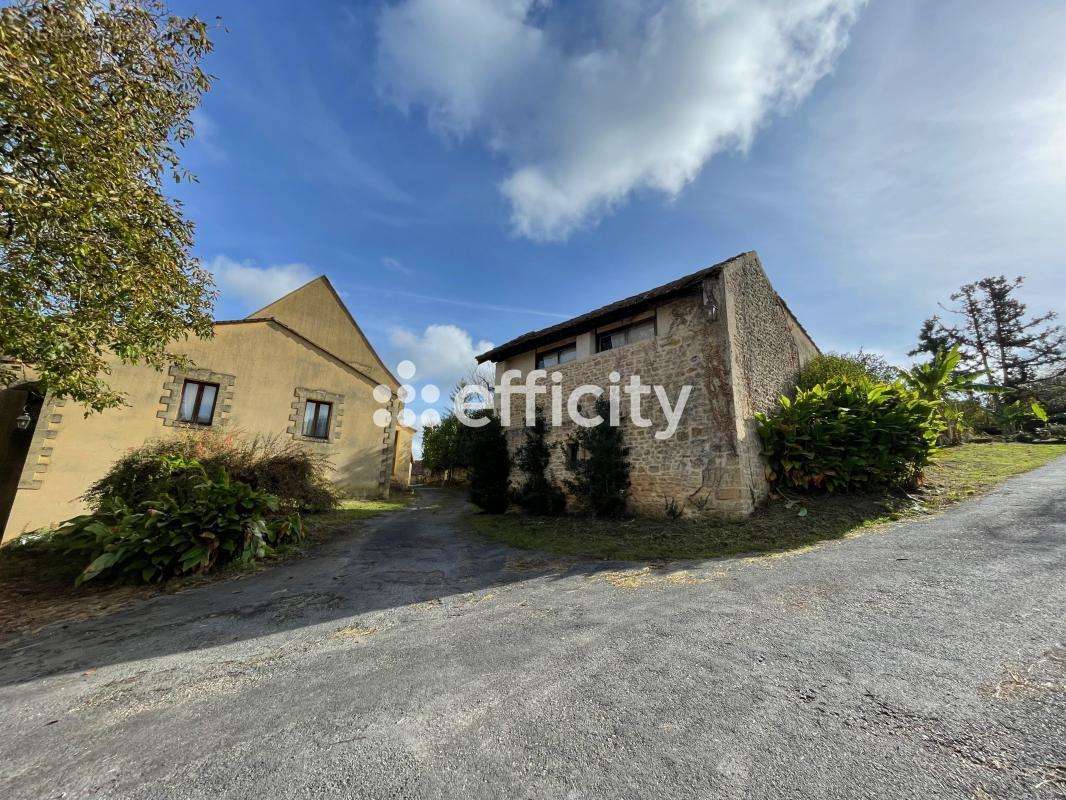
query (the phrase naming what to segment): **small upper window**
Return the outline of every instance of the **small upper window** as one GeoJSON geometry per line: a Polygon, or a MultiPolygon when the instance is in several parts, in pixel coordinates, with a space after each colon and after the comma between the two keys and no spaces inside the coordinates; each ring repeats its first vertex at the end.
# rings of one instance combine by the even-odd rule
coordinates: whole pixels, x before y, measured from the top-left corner
{"type": "Polygon", "coordinates": [[[648,319],[626,327],[599,334],[597,338],[597,351],[600,352],[617,348],[629,344],[655,338],[655,319],[648,319]]]}
{"type": "Polygon", "coordinates": [[[550,351],[538,354],[537,361],[537,369],[547,369],[565,364],[576,359],[576,345],[572,344],[565,347],[550,351]]]}
{"type": "Polygon", "coordinates": [[[185,380],[182,391],[181,404],[179,410],[178,421],[203,425],[212,425],[219,384],[190,380],[185,380]]]}
{"type": "Polygon", "coordinates": [[[303,435],[311,438],[328,439],[332,404],[328,402],[308,400],[305,405],[305,411],[303,425],[303,435]]]}

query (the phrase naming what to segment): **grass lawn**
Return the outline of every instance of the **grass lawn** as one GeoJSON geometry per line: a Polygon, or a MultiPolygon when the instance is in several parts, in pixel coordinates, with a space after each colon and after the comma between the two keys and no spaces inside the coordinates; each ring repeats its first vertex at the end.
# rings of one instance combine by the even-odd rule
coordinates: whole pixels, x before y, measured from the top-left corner
{"type": "Polygon", "coordinates": [[[94,617],[136,600],[163,593],[171,593],[206,583],[230,579],[269,568],[282,561],[301,555],[309,548],[334,536],[358,532],[360,522],[378,515],[406,507],[413,494],[390,500],[343,500],[338,510],[303,516],[307,535],[302,543],[282,547],[270,558],[243,567],[231,565],[211,574],[177,578],[163,584],[133,586],[90,582],[75,589],[74,580],[86,565],[66,557],[54,546],[6,546],[0,549],[0,605],[6,610],[0,617],[0,636],[33,629],[55,622],[94,617]]]}
{"type": "Polygon", "coordinates": [[[743,521],[634,519],[602,520],[586,517],[540,518],[514,513],[496,516],[480,514],[473,517],[474,526],[484,536],[517,547],[561,555],[626,560],[693,559],[794,550],[823,540],[839,539],[867,527],[895,520],[937,512],[965,498],[984,493],[1011,476],[1033,469],[1066,454],[1066,445],[1006,443],[967,444],[942,450],[927,471],[924,487],[909,494],[807,496],[788,501],[773,501],[743,521]]]}

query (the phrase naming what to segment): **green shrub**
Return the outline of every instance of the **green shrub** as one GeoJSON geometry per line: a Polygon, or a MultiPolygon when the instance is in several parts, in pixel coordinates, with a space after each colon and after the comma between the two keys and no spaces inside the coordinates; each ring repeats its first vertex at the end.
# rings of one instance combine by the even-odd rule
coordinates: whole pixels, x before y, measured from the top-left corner
{"type": "Polygon", "coordinates": [[[571,438],[571,442],[583,456],[578,458],[573,467],[573,478],[567,481],[567,485],[575,495],[583,499],[597,517],[617,516],[624,512],[630,484],[629,448],[624,445],[623,430],[619,427],[609,425],[606,421],[609,417],[609,404],[607,398],[601,397],[596,400],[595,411],[605,422],[590,428],[579,428],[571,438]]]}
{"type": "Polygon", "coordinates": [[[303,527],[298,515],[274,517],[279,507],[278,498],[230,478],[223,469],[210,474],[200,463],[161,456],[153,473],[169,475],[168,480],[155,482],[160,494],[132,506],[118,496],[103,497],[96,512],[69,520],[56,532],[56,538],[72,556],[84,558],[88,563],[77,579],[77,584],[96,578],[153,583],[188,573],[203,573],[230,562],[245,563],[264,557],[282,542],[297,540],[303,537],[303,527]]]}
{"type": "Polygon", "coordinates": [[[546,440],[546,424],[542,414],[538,411],[533,425],[525,428],[525,441],[516,454],[516,465],[526,476],[523,484],[516,493],[516,502],[528,512],[537,515],[559,515],[565,511],[566,498],[563,492],[555,483],[549,468],[551,449],[546,440]]]}
{"type": "Polygon", "coordinates": [[[472,413],[471,417],[488,419],[487,423],[479,427],[463,426],[460,430],[460,445],[469,468],[469,496],[471,501],[488,513],[498,514],[507,511],[509,496],[510,455],[499,418],[494,411],[486,410],[472,413]]]}
{"type": "Polygon", "coordinates": [[[843,379],[853,384],[871,387],[879,383],[887,383],[895,380],[898,370],[890,365],[881,357],[875,354],[865,352],[860,349],[857,354],[837,353],[818,354],[801,368],[795,377],[795,385],[797,390],[805,391],[834,379],[843,379]]]}
{"type": "Polygon", "coordinates": [[[939,431],[936,403],[922,399],[899,384],[880,384],[872,386],[835,379],[797,393],[795,399],[781,398],[781,408],[771,415],[756,414],[757,424],[769,465],[768,478],[783,487],[831,492],[911,485],[918,482],[933,450],[939,431]]]}
{"type": "Polygon", "coordinates": [[[282,508],[293,511],[322,511],[335,508],[338,502],[337,492],[326,476],[331,466],[326,458],[290,441],[286,442],[277,437],[257,437],[246,439],[234,434],[206,430],[184,432],[174,437],[150,442],[130,451],[113,465],[107,474],[90,487],[83,497],[95,509],[101,508],[104,501],[113,498],[123,500],[127,506],[133,507],[168,490],[174,478],[172,465],[175,461],[196,460],[210,475],[224,469],[231,479],[277,497],[282,508]]]}

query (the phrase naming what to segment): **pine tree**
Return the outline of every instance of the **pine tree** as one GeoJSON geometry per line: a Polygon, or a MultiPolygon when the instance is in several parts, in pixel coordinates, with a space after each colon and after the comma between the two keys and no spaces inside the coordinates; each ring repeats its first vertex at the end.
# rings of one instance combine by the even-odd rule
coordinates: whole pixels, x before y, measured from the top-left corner
{"type": "Polygon", "coordinates": [[[600,396],[595,405],[596,413],[605,421],[595,427],[578,429],[570,440],[585,457],[578,459],[573,467],[573,478],[565,481],[574,494],[584,498],[597,517],[617,516],[624,512],[630,484],[629,448],[625,446],[622,428],[606,423],[609,416],[609,404],[606,398],[600,396]]]}
{"type": "Polygon", "coordinates": [[[946,326],[937,315],[925,320],[919,335],[919,345],[910,355],[926,352],[933,353],[958,345],[966,371],[985,373],[991,381],[1002,387],[1016,389],[1039,378],[1045,379],[1066,374],[1066,337],[1061,326],[1049,324],[1058,316],[1054,311],[1026,320],[1026,305],[1012,295],[1025,279],[1021,276],[1009,281],[1005,276],[991,276],[963,286],[949,297],[955,304],[945,308],[960,319],[957,325],[946,326]]]}

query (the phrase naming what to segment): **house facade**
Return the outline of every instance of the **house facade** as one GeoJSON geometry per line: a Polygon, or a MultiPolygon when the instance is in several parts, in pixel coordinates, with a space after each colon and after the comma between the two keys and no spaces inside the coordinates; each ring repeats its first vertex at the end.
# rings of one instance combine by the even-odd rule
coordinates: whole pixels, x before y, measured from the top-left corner
{"type": "MultiPolygon", "coordinates": [[[[560,373],[564,398],[577,386],[624,384],[637,374],[644,385],[661,385],[670,398],[678,398],[683,386],[693,387],[674,436],[662,441],[653,434],[668,425],[659,403],[645,403],[644,416],[651,419],[652,427],[638,427],[624,409],[620,421],[630,453],[631,475],[630,504],[633,512],[659,516],[675,509],[685,514],[747,515],[769,494],[753,414],[772,409],[800,367],[820,351],[772,287],[755,252],[748,252],[664,285],[550,327],[525,334],[477,357],[480,362],[496,362],[497,384],[509,369],[524,375],[535,368],[560,373]]],[[[549,429],[549,442],[554,443],[551,469],[558,481],[568,473],[571,459],[581,458],[568,443],[576,425],[566,420],[562,427],[549,429]]],[[[507,434],[512,453],[523,443],[524,396],[511,397],[511,422],[507,434]]]]}
{"type": "MultiPolygon", "coordinates": [[[[127,406],[86,416],[84,407],[38,394],[31,377],[0,393],[0,518],[4,542],[24,532],[50,526],[87,510],[80,495],[129,449],[182,430],[211,428],[248,436],[278,436],[325,455],[333,465],[332,479],[344,495],[354,497],[387,496],[395,476],[402,485],[409,483],[411,430],[392,422],[385,429],[374,423],[373,414],[383,406],[372,396],[376,386],[388,386],[394,398],[399,383],[382,362],[328,280],[323,275],[244,319],[216,322],[213,339],[192,339],[175,344],[173,350],[190,358],[189,368],[174,366],[162,373],[146,366],[115,363],[108,384],[126,395],[127,406]]],[[[392,420],[399,414],[399,402],[392,400],[392,420]]]]}

